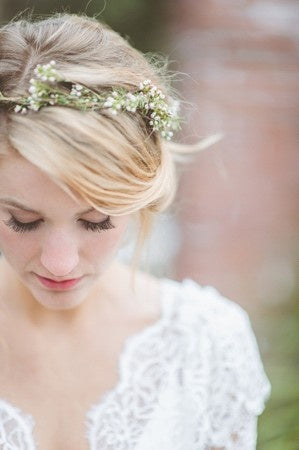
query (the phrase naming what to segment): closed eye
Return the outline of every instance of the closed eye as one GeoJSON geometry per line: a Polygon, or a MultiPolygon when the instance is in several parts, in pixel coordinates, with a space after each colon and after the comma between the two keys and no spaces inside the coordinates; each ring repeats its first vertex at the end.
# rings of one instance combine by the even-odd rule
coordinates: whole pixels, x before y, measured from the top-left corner
{"type": "MultiPolygon", "coordinates": [[[[39,219],[35,221],[31,222],[25,223],[18,221],[15,217],[11,215],[11,217],[8,221],[4,221],[4,223],[15,231],[21,233],[32,231],[38,228],[43,219],[39,219]]],[[[107,218],[100,222],[92,222],[80,219],[80,221],[85,229],[88,230],[101,232],[110,229],[114,228],[116,227],[112,224],[110,216],[107,216],[107,218]]]]}

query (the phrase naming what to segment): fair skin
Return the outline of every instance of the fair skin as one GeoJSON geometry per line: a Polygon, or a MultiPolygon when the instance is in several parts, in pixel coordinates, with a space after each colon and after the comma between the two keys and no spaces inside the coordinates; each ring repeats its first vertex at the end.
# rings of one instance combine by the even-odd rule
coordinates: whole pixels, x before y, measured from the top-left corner
{"type": "Polygon", "coordinates": [[[118,381],[118,361],[126,339],[160,318],[159,287],[158,280],[137,270],[136,291],[132,290],[130,268],[116,261],[115,256],[125,234],[131,216],[111,216],[112,228],[100,232],[84,229],[82,221],[101,222],[108,217],[96,210],[81,214],[91,206],[83,202],[76,202],[39,169],[21,157],[10,156],[0,161],[0,246],[2,254],[0,261],[0,317],[1,339],[5,342],[5,347],[0,346],[0,396],[35,418],[36,424],[34,435],[44,450],[58,448],[87,449],[84,433],[84,417],[89,407],[100,399],[102,394],[115,387],[118,381]],[[82,283],[67,291],[54,291],[42,285],[35,274],[54,279],[69,279],[84,275],[82,283]],[[26,223],[38,221],[39,225],[36,229],[22,233],[11,228],[11,216],[20,222],[26,223]],[[28,212],[5,203],[4,199],[13,200],[37,212],[28,212]],[[57,440],[54,446],[53,439],[54,434],[57,440]]]}
{"type": "Polygon", "coordinates": [[[83,214],[91,206],[82,202],[77,203],[66,193],[34,165],[22,158],[10,157],[2,162],[0,168],[0,247],[5,259],[5,272],[22,293],[19,297],[14,297],[14,305],[10,299],[9,308],[14,308],[29,321],[44,327],[54,325],[68,326],[90,314],[91,303],[85,300],[92,293],[93,288],[104,289],[104,278],[99,282],[100,277],[108,270],[123,238],[130,216],[115,216],[109,220],[114,228],[100,231],[85,230],[82,221],[93,223],[103,222],[108,216],[96,210],[83,214]],[[66,291],[55,291],[43,286],[37,278],[37,274],[57,281],[84,276],[80,286],[66,291]],[[19,232],[7,224],[13,217],[18,221],[26,224],[39,221],[37,228],[29,231],[19,232]],[[20,209],[6,203],[5,199],[17,201],[20,205],[20,209]],[[38,212],[29,212],[21,209],[22,205],[38,212]]]}

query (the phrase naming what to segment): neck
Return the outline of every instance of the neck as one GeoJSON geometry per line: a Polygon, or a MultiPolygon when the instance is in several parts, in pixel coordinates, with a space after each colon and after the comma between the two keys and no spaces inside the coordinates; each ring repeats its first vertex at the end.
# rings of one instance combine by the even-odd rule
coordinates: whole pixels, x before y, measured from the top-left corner
{"type": "Polygon", "coordinates": [[[22,323],[43,333],[74,333],[81,332],[108,320],[113,320],[113,317],[118,317],[124,306],[121,302],[122,297],[119,293],[121,289],[125,288],[127,293],[129,288],[130,278],[130,268],[119,262],[113,262],[91,287],[86,296],[80,304],[70,309],[57,310],[47,308],[43,305],[39,303],[32,293],[7,262],[3,256],[0,259],[0,284],[1,288],[0,299],[0,307],[7,317],[11,317],[13,320],[18,319],[22,321],[22,323]]]}

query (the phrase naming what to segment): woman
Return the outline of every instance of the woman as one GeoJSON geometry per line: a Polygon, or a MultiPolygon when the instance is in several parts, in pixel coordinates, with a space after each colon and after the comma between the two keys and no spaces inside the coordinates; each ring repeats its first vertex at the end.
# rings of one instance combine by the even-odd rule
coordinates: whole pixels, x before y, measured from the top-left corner
{"type": "Polygon", "coordinates": [[[179,124],[176,105],[168,85],[166,72],[152,65],[115,32],[92,18],[66,14],[57,14],[36,22],[24,20],[9,23],[0,29],[0,272],[0,322],[1,326],[0,377],[0,449],[85,450],[159,450],[254,449],[256,444],[256,424],[270,393],[270,383],[264,371],[256,341],[246,311],[210,286],[200,286],[188,278],[181,282],[156,278],[136,268],[142,244],[149,231],[152,218],[170,205],[175,193],[176,180],[174,160],[183,149],[169,140],[179,124]],[[139,233],[133,269],[117,260],[117,251],[126,240],[131,225],[139,233]]]}

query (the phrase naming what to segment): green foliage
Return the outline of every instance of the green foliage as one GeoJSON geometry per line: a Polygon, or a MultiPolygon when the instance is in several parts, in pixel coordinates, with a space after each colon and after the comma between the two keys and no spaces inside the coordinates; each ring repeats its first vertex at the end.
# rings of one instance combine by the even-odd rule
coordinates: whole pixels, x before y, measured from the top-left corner
{"type": "Polygon", "coordinates": [[[33,17],[49,15],[55,12],[63,12],[77,14],[84,14],[95,17],[111,26],[130,42],[135,47],[144,52],[149,51],[159,51],[165,39],[166,22],[165,13],[166,15],[165,3],[158,0],[87,0],[83,2],[79,0],[66,1],[62,0],[46,0],[42,1],[36,0],[0,0],[1,23],[5,22],[15,17],[27,16],[31,12],[33,17]]]}
{"type": "Polygon", "coordinates": [[[299,384],[298,380],[299,368],[299,357],[298,353],[299,343],[299,310],[296,299],[298,294],[295,292],[293,300],[283,307],[272,309],[264,320],[264,326],[265,334],[270,344],[270,349],[265,359],[265,366],[272,385],[272,394],[266,409],[259,420],[258,439],[258,450],[299,450],[299,384]]]}

